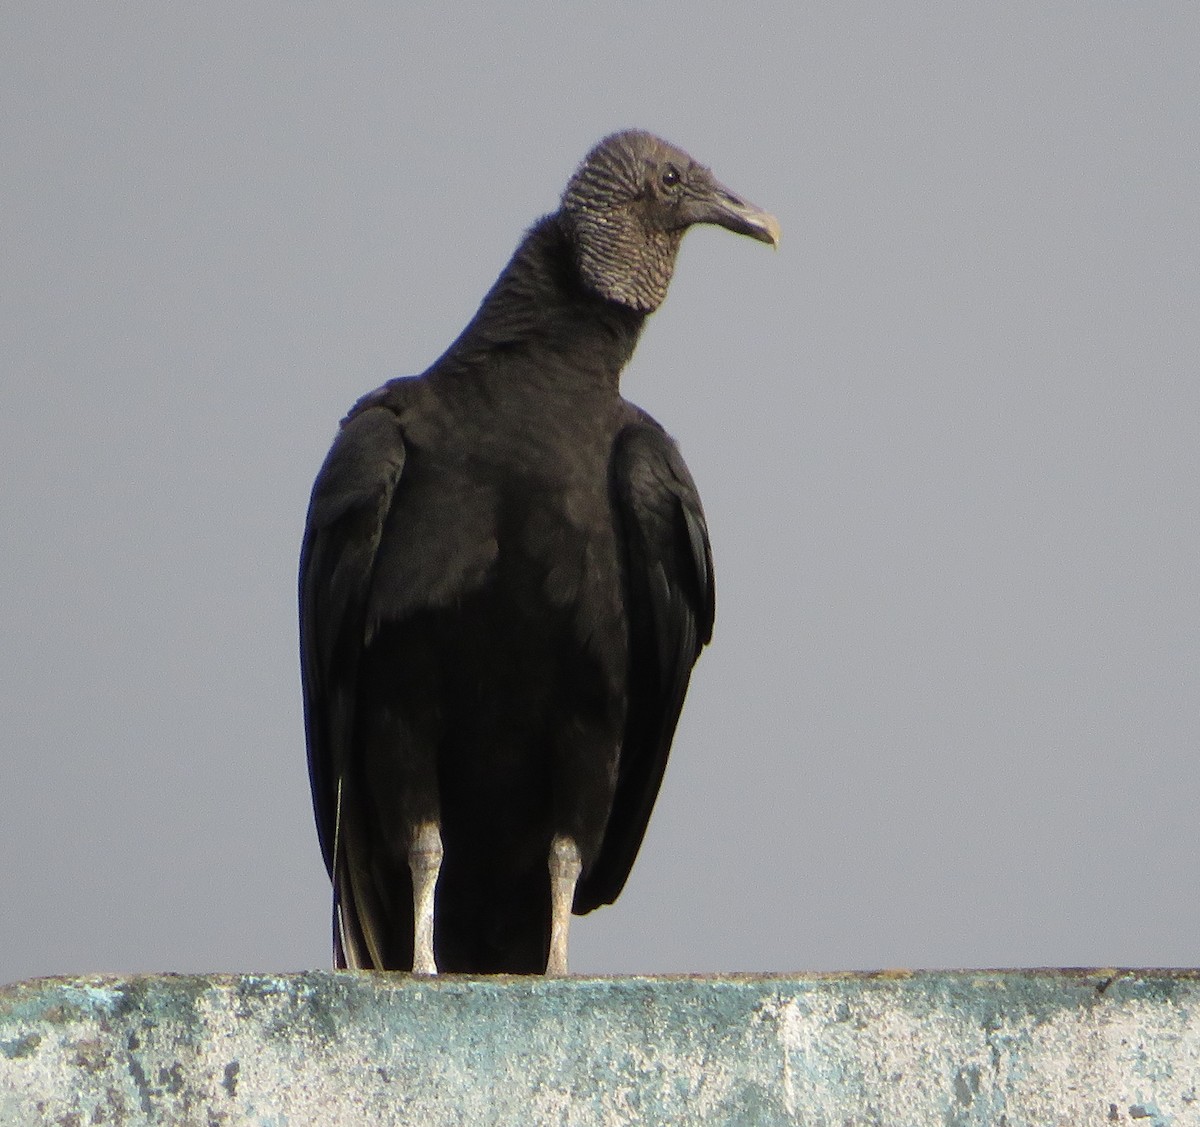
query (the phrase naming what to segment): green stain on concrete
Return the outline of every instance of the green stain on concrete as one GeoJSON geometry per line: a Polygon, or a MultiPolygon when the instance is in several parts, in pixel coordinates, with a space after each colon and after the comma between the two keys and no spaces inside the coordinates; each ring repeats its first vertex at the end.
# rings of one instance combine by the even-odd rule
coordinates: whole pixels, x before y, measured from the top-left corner
{"type": "Polygon", "coordinates": [[[0,1123],[265,1125],[330,1124],[803,1124],[823,1127],[1034,1124],[1200,1125],[1200,971],[1009,971],[982,972],[546,980],[537,978],[416,979],[400,974],[314,972],[294,975],[160,976],[37,980],[0,989],[0,1123]]]}
{"type": "Polygon", "coordinates": [[[10,1060],[18,1058],[31,1056],[41,1043],[42,1037],[36,1033],[29,1033],[11,1040],[0,1041],[0,1053],[10,1060]]]}

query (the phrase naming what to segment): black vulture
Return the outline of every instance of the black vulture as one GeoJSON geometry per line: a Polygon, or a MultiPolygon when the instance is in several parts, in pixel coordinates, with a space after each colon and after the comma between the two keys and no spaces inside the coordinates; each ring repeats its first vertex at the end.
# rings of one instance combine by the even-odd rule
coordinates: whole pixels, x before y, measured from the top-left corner
{"type": "Polygon", "coordinates": [[[600,141],[571,177],[557,210],[534,224],[463,332],[425,373],[390,381],[361,399],[345,418],[314,484],[300,560],[301,659],[310,778],[320,844],[333,886],[335,963],[343,967],[484,973],[566,973],[568,919],[613,901],[623,888],[646,830],[694,662],[711,635],[715,605],[711,553],[697,489],[674,443],[655,420],[620,396],[618,382],[647,318],[664,300],[683,233],[693,224],[713,224],[776,245],[777,221],[724,187],[683,151],[643,131],[624,131],[600,141]]]}

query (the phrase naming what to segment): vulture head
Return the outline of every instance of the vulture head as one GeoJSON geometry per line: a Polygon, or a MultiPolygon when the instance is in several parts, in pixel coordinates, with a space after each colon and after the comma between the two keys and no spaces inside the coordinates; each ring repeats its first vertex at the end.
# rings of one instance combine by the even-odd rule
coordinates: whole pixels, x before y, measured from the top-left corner
{"type": "Polygon", "coordinates": [[[647,132],[630,130],[609,135],[595,146],[573,175],[562,197],[562,211],[575,251],[577,265],[585,284],[601,296],[644,313],[655,311],[665,298],[682,236],[693,224],[713,224],[775,246],[781,232],[776,219],[723,186],[709,170],[680,149],[647,132]]]}

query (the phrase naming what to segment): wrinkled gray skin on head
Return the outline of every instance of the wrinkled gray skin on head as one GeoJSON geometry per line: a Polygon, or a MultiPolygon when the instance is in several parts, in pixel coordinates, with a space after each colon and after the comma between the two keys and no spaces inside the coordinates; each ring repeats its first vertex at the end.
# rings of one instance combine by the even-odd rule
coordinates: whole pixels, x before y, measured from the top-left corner
{"type": "Polygon", "coordinates": [[[571,229],[581,276],[589,287],[607,299],[644,313],[655,311],[665,298],[681,239],[687,228],[696,223],[716,224],[776,246],[780,228],[774,218],[729,191],[714,178],[710,170],[673,145],[641,130],[630,130],[611,135],[594,146],[570,180],[562,198],[562,213],[571,229]]]}

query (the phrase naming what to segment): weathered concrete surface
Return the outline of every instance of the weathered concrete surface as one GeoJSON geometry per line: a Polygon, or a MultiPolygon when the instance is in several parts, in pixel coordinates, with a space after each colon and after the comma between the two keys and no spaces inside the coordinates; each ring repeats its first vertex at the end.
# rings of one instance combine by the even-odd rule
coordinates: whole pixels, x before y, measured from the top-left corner
{"type": "Polygon", "coordinates": [[[1131,1124],[1140,1127],[1200,1125],[1200,971],[1011,971],[786,977],[615,979],[413,979],[405,975],[319,972],[285,976],[168,976],[37,980],[0,989],[0,1124],[128,1124],[265,1125],[686,1124],[926,1125],[1000,1127],[1131,1124]]]}

